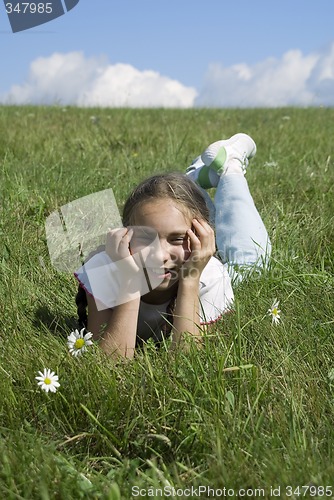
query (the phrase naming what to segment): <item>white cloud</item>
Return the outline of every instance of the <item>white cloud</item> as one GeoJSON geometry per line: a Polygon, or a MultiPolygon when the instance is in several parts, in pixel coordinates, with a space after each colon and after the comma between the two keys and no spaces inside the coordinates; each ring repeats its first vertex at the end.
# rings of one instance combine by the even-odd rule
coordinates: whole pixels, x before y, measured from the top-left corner
{"type": "Polygon", "coordinates": [[[128,64],[111,64],[104,58],[86,58],[82,52],[73,52],[65,54],[57,53],[45,58],[38,58],[31,63],[29,74],[26,83],[13,86],[6,94],[0,97],[0,102],[20,104],[50,104],[110,107],[173,107],[177,108],[202,107],[267,107],[290,106],[334,106],[334,42],[323,50],[306,55],[299,50],[288,51],[280,59],[269,58],[252,65],[241,63],[226,67],[220,63],[213,63],[209,66],[201,91],[197,92],[195,88],[186,86],[179,82],[151,70],[141,71],[128,64]]]}
{"type": "Polygon", "coordinates": [[[253,65],[241,64],[225,67],[221,63],[211,64],[205,77],[203,87],[195,101],[194,106],[221,107],[263,107],[294,106],[334,105],[334,43],[321,52],[304,55],[298,50],[292,50],[285,53],[281,59],[269,58],[259,63],[253,65]]]}
{"type": "Polygon", "coordinates": [[[1,102],[20,104],[53,104],[58,103],[64,105],[69,104],[83,106],[120,107],[176,107],[185,108],[192,107],[197,93],[194,88],[184,86],[179,82],[163,76],[154,71],[140,71],[130,65],[124,64],[111,65],[102,58],[87,58],[80,52],[73,52],[65,54],[55,53],[49,57],[36,59],[31,64],[27,82],[21,85],[14,85],[7,94],[1,97],[1,102]]]}
{"type": "Polygon", "coordinates": [[[178,107],[183,108],[192,107],[196,94],[196,90],[192,88],[184,86],[179,82],[163,76],[154,71],[140,71],[133,67],[127,64],[115,64],[107,67],[99,74],[81,94],[78,100],[78,104],[82,106],[141,107],[178,107]]]}

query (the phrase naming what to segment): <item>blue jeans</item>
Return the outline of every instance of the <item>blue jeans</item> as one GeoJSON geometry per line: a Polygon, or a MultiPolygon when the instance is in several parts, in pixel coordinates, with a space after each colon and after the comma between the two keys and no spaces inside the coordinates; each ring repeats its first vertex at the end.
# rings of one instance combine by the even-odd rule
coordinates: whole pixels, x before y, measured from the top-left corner
{"type": "Polygon", "coordinates": [[[240,282],[243,278],[256,271],[261,271],[268,263],[271,251],[271,243],[265,226],[256,208],[245,177],[241,174],[222,175],[217,186],[213,202],[205,190],[200,188],[210,211],[210,217],[215,226],[217,250],[220,258],[227,268],[233,284],[240,282]]]}

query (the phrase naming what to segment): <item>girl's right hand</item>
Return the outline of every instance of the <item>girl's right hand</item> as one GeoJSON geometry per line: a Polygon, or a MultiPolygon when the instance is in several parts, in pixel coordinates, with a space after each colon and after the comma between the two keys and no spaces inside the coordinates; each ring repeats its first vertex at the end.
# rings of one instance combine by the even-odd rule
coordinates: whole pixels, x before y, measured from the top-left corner
{"type": "Polygon", "coordinates": [[[113,262],[118,262],[122,261],[121,266],[125,269],[131,272],[132,271],[136,273],[138,272],[140,268],[137,263],[135,259],[132,255],[130,249],[130,245],[131,239],[133,235],[133,229],[123,228],[117,228],[115,229],[109,229],[106,240],[106,245],[105,250],[107,254],[113,262]]]}
{"type": "Polygon", "coordinates": [[[128,230],[127,228],[118,228],[114,229],[109,229],[107,234],[106,245],[105,251],[111,259],[111,260],[115,262],[121,259],[127,258],[131,255],[129,246],[133,233],[132,229],[128,230]]]}

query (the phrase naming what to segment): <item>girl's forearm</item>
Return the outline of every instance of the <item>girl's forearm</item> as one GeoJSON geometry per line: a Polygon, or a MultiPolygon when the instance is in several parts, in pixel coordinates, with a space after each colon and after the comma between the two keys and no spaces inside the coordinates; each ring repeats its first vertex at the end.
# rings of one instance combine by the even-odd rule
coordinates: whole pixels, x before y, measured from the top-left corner
{"type": "Polygon", "coordinates": [[[100,343],[101,348],[109,355],[120,356],[127,358],[133,358],[135,349],[139,307],[140,305],[140,297],[137,298],[123,304],[116,306],[113,310],[110,318],[102,336],[100,343]]]}
{"type": "Polygon", "coordinates": [[[188,279],[180,280],[174,314],[172,336],[172,345],[175,349],[181,342],[183,345],[182,338],[184,332],[188,332],[192,336],[199,339],[201,335],[201,331],[199,326],[200,322],[199,309],[199,300],[198,296],[199,286],[199,280],[190,278],[188,279]]]}

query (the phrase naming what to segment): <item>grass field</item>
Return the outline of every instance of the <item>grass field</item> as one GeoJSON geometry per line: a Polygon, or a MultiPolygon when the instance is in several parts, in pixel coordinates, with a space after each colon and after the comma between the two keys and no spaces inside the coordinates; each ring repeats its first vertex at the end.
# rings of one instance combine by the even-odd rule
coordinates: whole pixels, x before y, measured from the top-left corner
{"type": "Polygon", "coordinates": [[[334,230],[334,109],[180,110],[83,109],[52,107],[0,107],[0,170],[1,174],[0,249],[0,359],[0,499],[123,499],[144,497],[201,498],[226,497],[243,496],[269,498],[276,492],[280,498],[334,498],[334,302],[333,298],[334,230]],[[65,339],[76,325],[75,278],[52,267],[48,253],[44,228],[46,217],[60,206],[88,194],[112,187],[120,210],[131,188],[148,175],[164,171],[183,170],[209,143],[241,131],[252,135],[259,149],[247,174],[250,189],[273,242],[272,265],[266,274],[252,278],[235,290],[237,309],[220,323],[214,336],[205,340],[204,349],[172,354],[164,348],[158,353],[149,347],[130,362],[113,362],[94,345],[80,359],[69,355],[65,339]],[[35,375],[46,367],[56,371],[61,386],[55,394],[45,393],[37,386],[35,375]],[[276,297],[280,302],[282,323],[273,326],[266,312],[276,297]]]}

